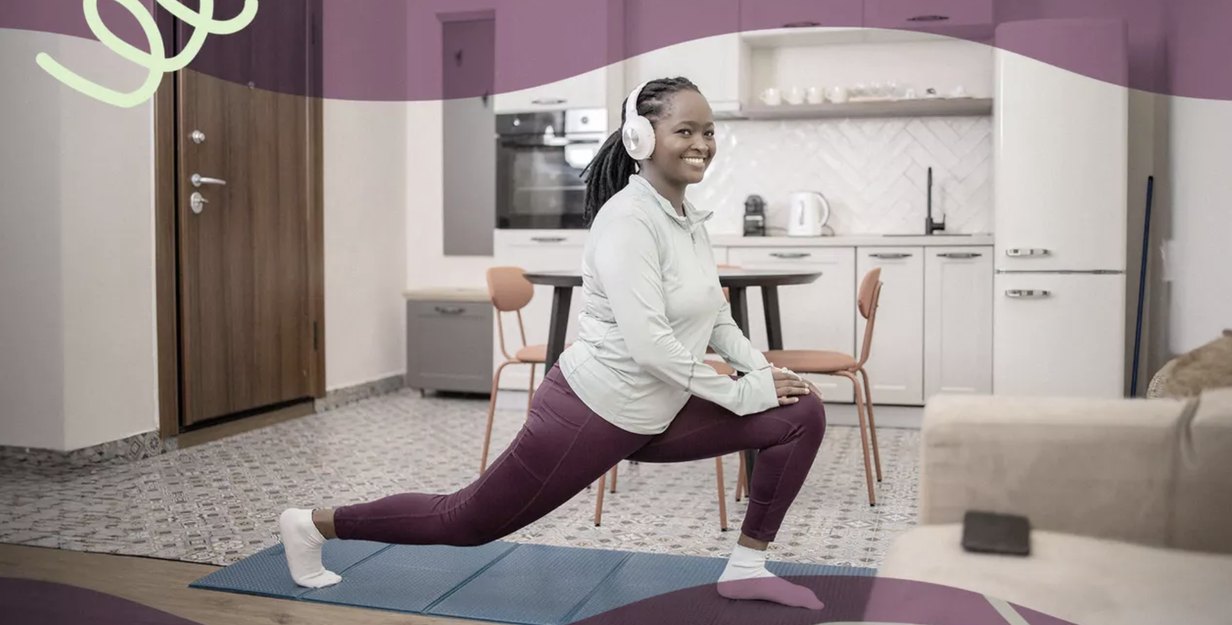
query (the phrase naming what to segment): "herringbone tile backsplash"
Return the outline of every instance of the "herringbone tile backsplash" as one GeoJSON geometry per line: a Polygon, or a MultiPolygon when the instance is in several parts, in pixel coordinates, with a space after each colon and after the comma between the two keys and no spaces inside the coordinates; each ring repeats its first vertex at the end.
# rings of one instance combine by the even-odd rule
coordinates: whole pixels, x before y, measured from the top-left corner
{"type": "Polygon", "coordinates": [[[768,235],[781,235],[786,224],[789,194],[799,190],[820,191],[832,206],[829,225],[836,235],[906,233],[922,234],[926,210],[927,167],[933,167],[933,218],[946,218],[946,232],[981,233],[992,232],[992,148],[991,117],[873,118],[820,120],[720,121],[717,126],[718,151],[704,181],[689,190],[690,201],[717,213],[708,226],[712,233],[741,234],[745,197],[757,193],[767,202],[768,235]]]}

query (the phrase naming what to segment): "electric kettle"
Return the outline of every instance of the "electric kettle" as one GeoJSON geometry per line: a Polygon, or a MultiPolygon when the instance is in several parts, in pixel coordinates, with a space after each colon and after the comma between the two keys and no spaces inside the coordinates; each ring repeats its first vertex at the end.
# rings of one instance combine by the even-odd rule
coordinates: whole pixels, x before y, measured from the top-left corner
{"type": "Polygon", "coordinates": [[[804,191],[791,193],[789,201],[789,221],[787,229],[787,236],[821,236],[825,225],[830,215],[830,207],[828,201],[821,193],[813,191],[804,191]]]}

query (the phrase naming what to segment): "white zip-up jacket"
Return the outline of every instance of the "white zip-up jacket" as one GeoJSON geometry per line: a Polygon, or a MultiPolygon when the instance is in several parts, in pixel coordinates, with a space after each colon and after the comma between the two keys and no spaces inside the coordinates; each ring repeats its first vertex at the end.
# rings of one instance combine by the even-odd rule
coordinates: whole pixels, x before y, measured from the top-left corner
{"type": "Polygon", "coordinates": [[[593,219],[584,249],[582,268],[583,307],[578,316],[579,329],[576,341],[558,359],[565,378],[578,397],[595,413],[622,429],[639,434],[656,434],[664,431],[692,394],[744,416],[779,406],[770,365],[759,351],[755,350],[734,321],[718,280],[717,268],[704,222],[713,215],[686,202],[684,217],[641,176],[633,174],[628,185],[609,199],[593,219]],[[745,376],[735,379],[722,375],[703,362],[707,345],[745,376]]]}

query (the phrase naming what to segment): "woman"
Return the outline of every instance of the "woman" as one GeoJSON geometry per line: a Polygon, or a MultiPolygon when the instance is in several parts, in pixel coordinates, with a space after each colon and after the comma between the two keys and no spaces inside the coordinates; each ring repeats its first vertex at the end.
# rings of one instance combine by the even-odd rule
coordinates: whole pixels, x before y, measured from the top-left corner
{"type": "Polygon", "coordinates": [[[292,578],[302,586],[323,587],[341,580],[321,565],[321,547],[327,538],[359,539],[402,544],[480,545],[504,537],[553,511],[623,459],[651,462],[693,461],[748,449],[761,450],[751,481],[748,509],[741,534],[717,586],[719,594],[732,599],[760,599],[819,610],[823,605],[811,591],[772,575],[765,569],[765,551],[806,477],[825,431],[825,416],[819,392],[797,374],[771,366],[735,325],[720,286],[704,222],[711,216],[684,199],[687,185],[700,182],[715,153],[713,114],[696,86],[685,78],[650,80],[626,99],[622,129],[610,136],[586,170],[586,208],[591,224],[582,265],[584,301],[577,341],[564,351],[535,394],[526,424],[505,452],[473,483],[449,495],[409,493],[337,509],[285,510],[279,521],[292,578]],[[701,361],[708,344],[744,376],[723,376],[701,361]]]}

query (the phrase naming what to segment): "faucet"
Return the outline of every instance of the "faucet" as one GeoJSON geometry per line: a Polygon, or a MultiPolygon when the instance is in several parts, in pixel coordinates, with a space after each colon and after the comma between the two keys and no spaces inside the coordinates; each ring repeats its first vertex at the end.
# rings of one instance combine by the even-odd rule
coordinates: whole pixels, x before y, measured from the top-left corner
{"type": "Polygon", "coordinates": [[[932,169],[930,166],[927,171],[927,215],[925,225],[925,234],[929,235],[933,234],[937,231],[942,231],[946,228],[944,218],[940,221],[934,221],[932,215],[932,192],[933,180],[932,169]]]}

